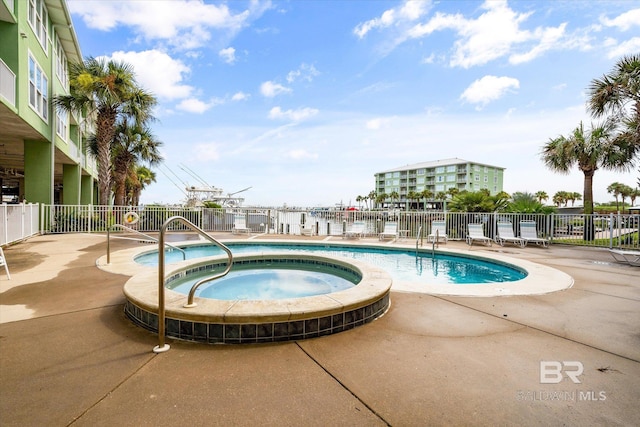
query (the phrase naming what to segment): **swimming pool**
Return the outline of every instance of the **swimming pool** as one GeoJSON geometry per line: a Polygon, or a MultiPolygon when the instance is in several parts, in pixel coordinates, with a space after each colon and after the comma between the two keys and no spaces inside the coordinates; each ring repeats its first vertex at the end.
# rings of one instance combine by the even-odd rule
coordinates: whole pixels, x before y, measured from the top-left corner
{"type": "MultiPolygon", "coordinates": [[[[527,276],[527,272],[513,265],[472,257],[437,253],[434,258],[431,252],[423,251],[416,252],[403,249],[386,249],[371,247],[359,247],[340,245],[315,244],[241,243],[228,242],[227,245],[234,254],[288,252],[338,256],[366,262],[379,267],[388,272],[394,281],[426,282],[437,285],[478,285],[519,281],[527,276]]],[[[187,259],[192,259],[223,254],[222,250],[212,245],[195,244],[182,246],[186,253],[187,259]]],[[[135,257],[135,262],[151,266],[157,265],[157,251],[152,251],[135,257]]],[[[165,259],[167,263],[179,262],[183,259],[182,253],[174,250],[166,250],[165,259]]]]}
{"type": "MultiPolygon", "coordinates": [[[[227,275],[202,285],[195,292],[195,297],[225,300],[276,300],[290,298],[298,298],[333,293],[352,288],[360,282],[361,276],[345,269],[332,268],[326,265],[318,269],[317,264],[305,264],[299,262],[287,264],[281,263],[249,268],[235,267],[227,275]]],[[[199,280],[212,276],[212,270],[206,268],[191,274],[181,276],[167,283],[167,288],[187,296],[192,288],[199,280]]]]}

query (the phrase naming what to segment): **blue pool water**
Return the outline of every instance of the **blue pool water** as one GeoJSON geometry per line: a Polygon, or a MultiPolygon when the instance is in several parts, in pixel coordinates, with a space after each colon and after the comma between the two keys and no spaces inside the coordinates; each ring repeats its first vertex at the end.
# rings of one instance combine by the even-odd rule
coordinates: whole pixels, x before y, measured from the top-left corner
{"type": "MultiPolygon", "coordinates": [[[[333,293],[353,287],[354,283],[346,279],[327,272],[270,268],[262,268],[236,271],[232,270],[227,275],[212,282],[206,283],[197,289],[195,295],[199,297],[224,300],[268,300],[288,298],[296,298],[333,293]]],[[[188,275],[184,278],[172,282],[170,288],[179,293],[188,294],[192,286],[199,280],[212,274],[207,272],[201,272],[188,275]]]]}
{"type": "MultiPolygon", "coordinates": [[[[292,252],[343,257],[363,261],[384,269],[391,275],[393,280],[420,282],[435,284],[457,284],[461,285],[509,282],[520,280],[526,277],[526,272],[511,266],[470,258],[439,254],[432,258],[430,253],[421,253],[417,256],[413,251],[358,247],[348,247],[332,245],[258,244],[236,243],[227,243],[233,254],[259,253],[292,252]]],[[[187,259],[191,259],[224,254],[221,249],[210,245],[185,246],[187,259]]],[[[158,256],[156,251],[136,257],[136,262],[146,265],[157,265],[158,256]]],[[[166,250],[165,255],[166,264],[183,260],[182,252],[174,250],[166,250]]]]}

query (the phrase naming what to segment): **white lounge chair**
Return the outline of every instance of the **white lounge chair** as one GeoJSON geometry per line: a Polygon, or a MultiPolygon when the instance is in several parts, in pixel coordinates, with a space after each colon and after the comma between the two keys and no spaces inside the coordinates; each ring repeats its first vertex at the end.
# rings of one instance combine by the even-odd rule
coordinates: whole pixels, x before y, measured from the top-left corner
{"type": "Polygon", "coordinates": [[[634,266],[640,266],[640,251],[635,251],[616,249],[609,249],[609,251],[613,257],[616,261],[628,264],[634,266]]]}
{"type": "Polygon", "coordinates": [[[548,249],[549,243],[548,239],[538,237],[536,225],[535,221],[520,221],[520,237],[528,243],[535,243],[536,245],[540,245],[548,249]]]}
{"type": "Polygon", "coordinates": [[[6,260],[4,253],[2,248],[0,246],[0,266],[4,266],[6,273],[8,279],[10,280],[11,278],[6,260]]]}
{"type": "Polygon", "coordinates": [[[384,228],[384,230],[380,233],[379,234],[379,240],[383,240],[386,238],[392,238],[393,240],[397,240],[398,238],[398,226],[397,222],[386,222],[384,228]]]}
{"type": "Polygon", "coordinates": [[[448,238],[446,228],[446,221],[434,220],[431,224],[431,233],[427,237],[427,242],[433,242],[437,243],[441,240],[444,240],[444,243],[447,243],[448,238]]]}
{"type": "Polygon", "coordinates": [[[469,223],[468,226],[468,234],[466,238],[466,242],[471,246],[474,241],[479,241],[483,243],[488,246],[492,246],[492,240],[484,235],[483,227],[483,223],[469,223]]]}
{"type": "Polygon", "coordinates": [[[352,225],[345,230],[343,234],[343,238],[357,238],[364,237],[365,229],[366,225],[364,221],[354,221],[352,225]]]}
{"type": "Polygon", "coordinates": [[[300,232],[303,236],[305,235],[312,236],[316,234],[315,230],[315,226],[312,224],[309,225],[301,224],[300,228],[300,232]]]}
{"type": "Polygon", "coordinates": [[[513,226],[511,222],[507,221],[500,222],[500,220],[497,224],[497,234],[495,238],[495,242],[503,246],[507,243],[512,243],[517,246],[525,247],[527,242],[523,239],[514,235],[513,226]]]}
{"type": "Polygon", "coordinates": [[[235,215],[234,218],[234,226],[232,232],[232,234],[237,234],[244,233],[251,234],[251,229],[247,227],[246,222],[246,216],[244,215],[235,215]]]}

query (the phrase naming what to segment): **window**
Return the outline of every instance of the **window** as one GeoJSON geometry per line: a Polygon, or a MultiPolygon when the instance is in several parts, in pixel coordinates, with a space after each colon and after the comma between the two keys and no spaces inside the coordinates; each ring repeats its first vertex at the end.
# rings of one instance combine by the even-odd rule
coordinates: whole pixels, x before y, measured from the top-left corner
{"type": "Polygon", "coordinates": [[[438,192],[445,191],[445,186],[442,184],[440,184],[435,186],[435,191],[438,192]]]}
{"type": "Polygon", "coordinates": [[[28,9],[28,21],[40,43],[46,52],[47,50],[47,33],[48,15],[44,0],[29,0],[28,9]]]}
{"type": "Polygon", "coordinates": [[[488,176],[485,175],[484,177],[484,181],[485,183],[488,182],[488,176]]]}
{"type": "Polygon", "coordinates": [[[484,173],[488,173],[488,168],[486,165],[484,168],[484,173]]]}
{"type": "Polygon", "coordinates": [[[437,168],[435,169],[436,173],[444,173],[445,171],[445,167],[443,166],[439,167],[435,167],[437,168]]]}
{"type": "Polygon", "coordinates": [[[396,178],[400,177],[400,172],[394,172],[393,175],[394,178],[396,178]]]}
{"type": "Polygon", "coordinates": [[[494,176],[494,181],[493,179],[494,183],[496,183],[498,182],[498,177],[496,176],[494,176]]]}
{"type": "Polygon", "coordinates": [[[474,180],[479,182],[480,180],[480,179],[479,175],[475,175],[474,178],[474,180]]]}
{"type": "Polygon", "coordinates": [[[420,177],[416,179],[416,183],[419,184],[424,184],[425,180],[425,178],[424,177],[420,177]]]}
{"type": "Polygon", "coordinates": [[[67,112],[63,110],[58,110],[60,111],[56,111],[56,133],[65,141],[67,141],[67,112]]]}
{"type": "Polygon", "coordinates": [[[392,173],[388,172],[386,173],[385,174],[385,178],[390,178],[392,177],[392,173]]]}
{"type": "Polygon", "coordinates": [[[454,175],[447,175],[446,177],[446,181],[449,182],[455,182],[456,178],[456,176],[454,175]]]}
{"type": "Polygon", "coordinates": [[[65,88],[68,88],[68,71],[67,66],[68,62],[62,45],[58,37],[56,37],[56,74],[59,80],[65,88]]]}
{"type": "Polygon", "coordinates": [[[444,177],[442,176],[438,176],[437,178],[437,182],[442,182],[444,181],[444,177]]]}
{"type": "Polygon", "coordinates": [[[449,165],[451,166],[447,166],[446,171],[449,172],[456,172],[457,168],[456,165],[449,165]]]}
{"type": "Polygon", "coordinates": [[[47,97],[48,89],[48,81],[45,74],[32,56],[29,54],[29,104],[45,121],[48,120],[48,101],[47,97]]]}
{"type": "Polygon", "coordinates": [[[480,166],[478,165],[474,165],[474,171],[479,172],[480,170],[480,166]]]}
{"type": "Polygon", "coordinates": [[[425,170],[423,167],[422,169],[418,169],[417,171],[417,175],[425,175],[425,170]]]}

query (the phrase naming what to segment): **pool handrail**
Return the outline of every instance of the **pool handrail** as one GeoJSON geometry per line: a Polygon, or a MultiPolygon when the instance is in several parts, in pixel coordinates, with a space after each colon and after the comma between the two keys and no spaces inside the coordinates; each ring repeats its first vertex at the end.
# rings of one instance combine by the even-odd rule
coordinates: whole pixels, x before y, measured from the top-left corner
{"type": "MultiPolygon", "coordinates": [[[[114,238],[134,240],[140,241],[144,241],[150,243],[157,243],[158,239],[155,238],[139,231],[123,225],[121,224],[114,224],[107,229],[107,264],[110,264],[110,233],[112,229],[116,228],[120,228],[134,233],[140,235],[144,237],[144,239],[137,239],[126,237],[118,236],[114,236],[114,238]]],[[[168,243],[165,243],[165,245],[171,248],[182,252],[183,260],[186,260],[186,253],[183,249],[168,243]]]]}
{"type": "Polygon", "coordinates": [[[227,267],[224,272],[218,274],[208,278],[201,280],[194,284],[189,293],[188,302],[184,307],[194,307],[193,298],[195,291],[200,284],[222,277],[230,271],[233,263],[233,256],[229,248],[208,234],[198,226],[181,216],[172,216],[165,221],[160,228],[158,243],[158,332],[159,344],[152,350],[156,353],[164,352],[170,349],[169,345],[165,343],[165,290],[164,281],[165,269],[164,238],[167,227],[174,221],[178,221],[190,228],[206,239],[218,246],[225,251],[229,259],[227,267]]]}

